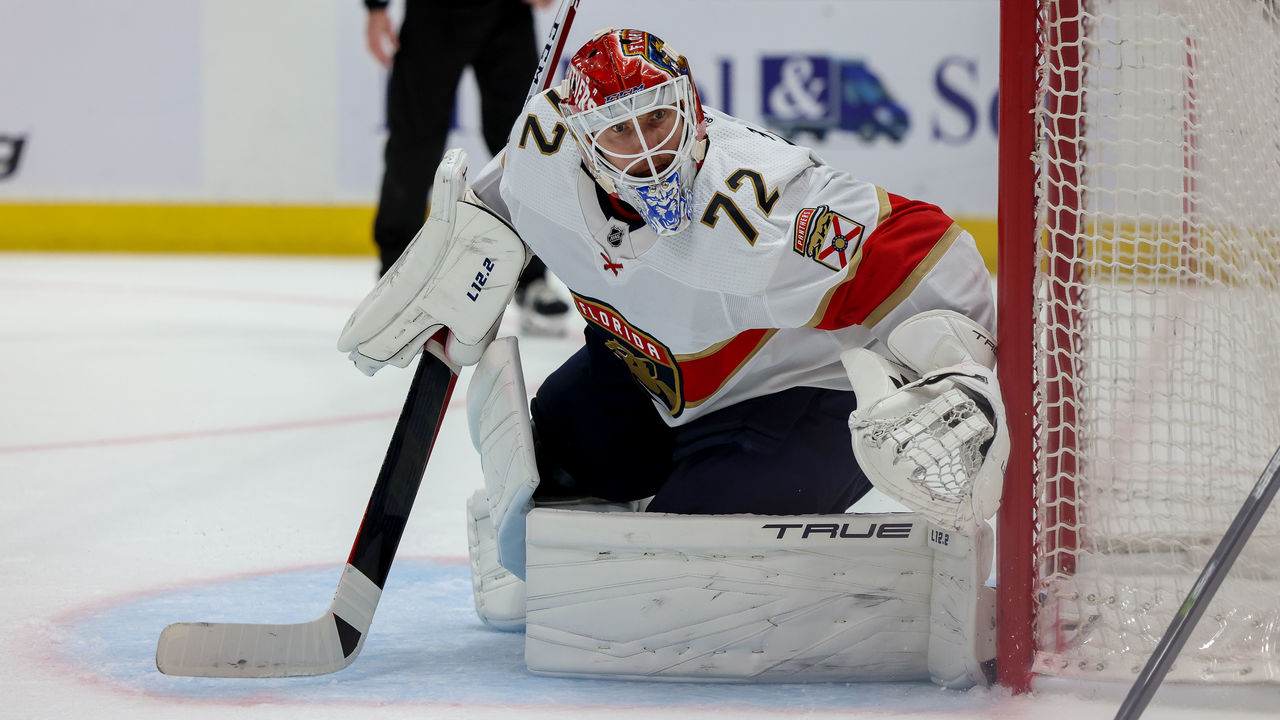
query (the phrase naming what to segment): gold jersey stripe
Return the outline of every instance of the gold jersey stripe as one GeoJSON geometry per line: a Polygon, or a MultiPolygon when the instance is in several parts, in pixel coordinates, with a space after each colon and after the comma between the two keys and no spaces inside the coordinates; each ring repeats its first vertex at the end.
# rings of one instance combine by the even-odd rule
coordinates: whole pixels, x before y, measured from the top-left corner
{"type": "Polygon", "coordinates": [[[865,328],[872,328],[900,304],[907,297],[911,294],[931,269],[934,268],[962,231],[958,224],[953,223],[929,252],[917,265],[898,287],[897,289],[869,314],[862,324],[865,328]]]}

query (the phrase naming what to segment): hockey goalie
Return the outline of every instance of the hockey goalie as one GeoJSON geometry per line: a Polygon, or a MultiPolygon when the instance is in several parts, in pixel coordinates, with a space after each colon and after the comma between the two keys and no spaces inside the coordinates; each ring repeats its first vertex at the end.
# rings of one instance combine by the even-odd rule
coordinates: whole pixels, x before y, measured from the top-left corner
{"type": "Polygon", "coordinates": [[[988,274],[972,238],[935,206],[902,197],[826,164],[810,150],[700,103],[686,59],[643,30],[601,30],[572,57],[564,83],[530,99],[501,153],[468,183],[465,156],[452,150],[438,169],[429,219],[408,249],[351,318],[339,344],[369,374],[387,364],[405,367],[441,326],[450,330],[448,343],[430,349],[457,366],[476,365],[466,394],[470,427],[485,481],[468,505],[476,611],[490,626],[524,631],[530,670],[560,675],[781,681],[930,679],[949,688],[986,683],[994,650],[993,590],[986,586],[993,550],[988,520],[997,508],[1008,444],[994,367],[993,310],[988,274]],[[562,278],[586,324],[584,345],[546,379],[529,402],[515,339],[493,337],[530,250],[562,278]],[[874,487],[912,511],[869,515],[846,512],[874,487]]]}

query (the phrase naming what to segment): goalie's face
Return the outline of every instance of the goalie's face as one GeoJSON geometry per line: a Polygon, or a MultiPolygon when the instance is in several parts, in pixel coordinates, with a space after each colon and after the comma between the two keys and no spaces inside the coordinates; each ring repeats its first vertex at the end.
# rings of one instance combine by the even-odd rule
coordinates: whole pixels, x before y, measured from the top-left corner
{"type": "Polygon", "coordinates": [[[690,110],[692,91],[688,78],[681,76],[651,88],[640,89],[612,102],[568,116],[568,122],[583,151],[588,167],[601,185],[637,210],[655,232],[665,235],[677,233],[687,227],[692,215],[692,186],[697,167],[694,151],[699,147],[695,132],[698,125],[690,110]]]}
{"type": "Polygon", "coordinates": [[[650,181],[660,178],[677,160],[681,146],[681,131],[684,125],[676,108],[668,106],[648,111],[640,115],[627,118],[595,133],[591,138],[592,147],[604,161],[619,171],[625,178],[650,181]]]}
{"type": "Polygon", "coordinates": [[[705,149],[705,120],[683,56],[670,54],[659,39],[642,31],[609,29],[599,33],[573,56],[563,87],[564,116],[582,152],[584,163],[592,176],[607,191],[635,208],[654,231],[663,236],[678,233],[690,224],[692,213],[692,193],[694,176],[705,149]]]}

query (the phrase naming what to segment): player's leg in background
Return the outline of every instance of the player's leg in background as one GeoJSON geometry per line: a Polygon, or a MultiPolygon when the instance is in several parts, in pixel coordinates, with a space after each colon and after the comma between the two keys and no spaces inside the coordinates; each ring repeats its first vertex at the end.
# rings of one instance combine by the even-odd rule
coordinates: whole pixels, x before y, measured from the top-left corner
{"type": "Polygon", "coordinates": [[[466,62],[464,34],[446,17],[439,15],[447,11],[435,5],[410,2],[405,9],[405,17],[399,31],[400,47],[394,58],[387,91],[387,110],[388,137],[384,152],[384,171],[374,227],[374,238],[379,250],[382,274],[398,258],[425,221],[431,181],[444,151],[457,84],[466,62]]]}
{"type": "Polygon", "coordinates": [[[569,306],[557,293],[549,281],[546,265],[535,255],[523,271],[513,300],[520,309],[520,333],[527,335],[562,336],[568,332],[567,321],[569,306]]]}
{"type": "Polygon", "coordinates": [[[668,480],[647,508],[656,512],[789,514],[842,513],[872,488],[855,461],[849,437],[848,416],[857,405],[852,392],[811,388],[795,388],[743,402],[702,417],[678,429],[673,457],[675,466],[668,480]]]}
{"type": "Polygon", "coordinates": [[[604,347],[603,331],[587,328],[587,343],[547,378],[537,392],[531,407],[540,482],[535,499],[586,495],[613,501],[629,501],[650,497],[659,489],[670,471],[674,432],[663,422],[647,393],[633,379],[623,363],[604,347]]]}
{"type": "MultiPolygon", "coordinates": [[[[505,145],[511,129],[520,116],[530,83],[537,66],[538,41],[530,6],[520,0],[492,0],[478,4],[491,10],[492,24],[489,39],[471,58],[480,93],[483,135],[491,153],[495,154],[505,145]]],[[[566,329],[565,319],[570,308],[548,282],[546,266],[535,256],[521,275],[515,300],[520,310],[520,328],[522,334],[563,335],[566,329]]]]}
{"type": "Polygon", "coordinates": [[[482,9],[489,24],[484,38],[471,52],[469,60],[475,74],[481,101],[481,124],[484,140],[491,154],[495,154],[505,146],[509,133],[521,113],[537,63],[538,43],[531,8],[521,0],[481,0],[475,3],[478,10],[482,9]]]}

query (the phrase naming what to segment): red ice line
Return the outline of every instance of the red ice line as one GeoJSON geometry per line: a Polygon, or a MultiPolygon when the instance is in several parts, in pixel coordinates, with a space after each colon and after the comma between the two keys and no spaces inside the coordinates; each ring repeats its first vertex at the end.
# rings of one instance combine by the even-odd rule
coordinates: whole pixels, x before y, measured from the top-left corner
{"type": "Polygon", "coordinates": [[[104,283],[62,282],[43,280],[35,281],[7,278],[4,284],[9,287],[18,286],[40,289],[51,289],[68,288],[83,292],[87,291],[110,294],[137,295],[172,295],[195,298],[216,299],[239,301],[279,303],[283,304],[355,307],[360,299],[316,296],[293,295],[244,290],[201,289],[185,287],[131,285],[116,285],[104,283]]]}
{"type": "MultiPolygon", "coordinates": [[[[398,411],[375,412],[347,416],[259,425],[124,437],[91,439],[10,446],[0,446],[0,454],[12,454],[98,447],[104,447],[198,439],[222,436],[242,435],[320,427],[385,419],[398,416],[398,411]]],[[[450,409],[463,403],[450,403],[450,409]]]]}
{"type": "MultiPolygon", "coordinates": [[[[396,416],[397,412],[379,412],[332,418],[261,425],[126,437],[94,439],[9,446],[0,446],[0,454],[12,454],[177,441],[223,436],[251,434],[327,426],[383,419],[396,416]]],[[[99,292],[130,294],[167,294],[249,301],[260,301],[315,305],[354,305],[353,301],[339,298],[296,296],[244,291],[198,290],[187,288],[148,286],[123,287],[105,284],[68,283],[14,280],[5,284],[44,287],[72,287],[81,291],[89,289],[99,292]]],[[[451,402],[448,409],[454,409],[463,402],[451,402]]]]}
{"type": "MultiPolygon", "coordinates": [[[[241,435],[302,429],[380,420],[397,416],[399,411],[383,411],[328,418],[236,427],[124,437],[91,439],[7,446],[0,446],[0,455],[130,445],[188,440],[224,436],[241,435]]],[[[447,406],[451,412],[466,404],[464,399],[456,398],[447,406]]],[[[537,391],[538,385],[528,388],[531,395],[537,391]]]]}

